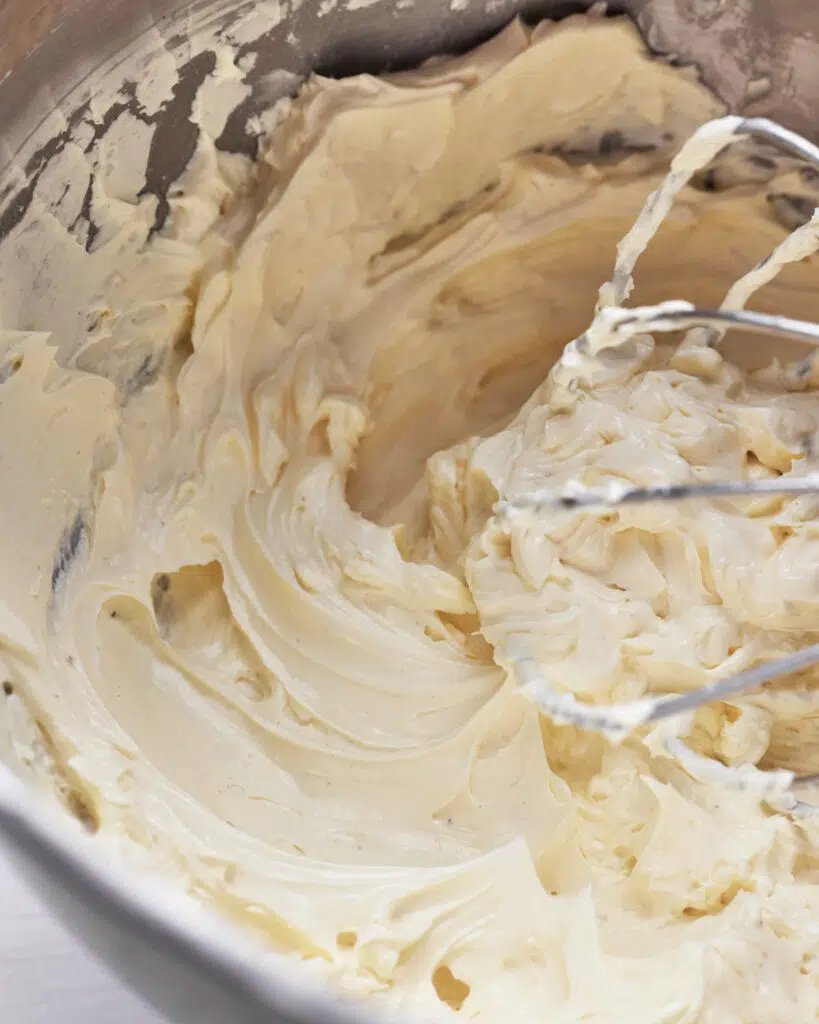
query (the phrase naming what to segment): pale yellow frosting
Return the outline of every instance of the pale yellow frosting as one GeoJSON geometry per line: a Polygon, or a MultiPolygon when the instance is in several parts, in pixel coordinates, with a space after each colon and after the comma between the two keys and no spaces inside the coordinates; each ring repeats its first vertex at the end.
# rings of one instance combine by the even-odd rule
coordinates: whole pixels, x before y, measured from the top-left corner
{"type": "MultiPolygon", "coordinates": [[[[11,694],[0,694],[0,748],[20,772],[55,789],[113,851],[251,924],[277,952],[309,960],[343,988],[427,1021],[791,1024],[819,1015],[819,851],[816,824],[774,813],[756,796],[702,783],[637,737],[618,744],[541,718],[500,655],[510,634],[521,635],[556,688],[599,703],[688,688],[817,638],[819,552],[815,497],[773,497],[550,514],[532,522],[492,518],[493,503],[548,484],[665,481],[798,472],[819,422],[812,386],[770,366],[774,344],[735,336],[719,354],[657,345],[646,337],[601,360],[596,377],[569,407],[553,402],[548,372],[563,346],[590,324],[599,285],[610,278],[616,248],[684,138],[721,108],[689,73],[649,59],[626,21],[577,18],[531,31],[516,24],[472,54],[385,79],[311,80],[293,102],[256,169],[200,152],[164,232],[127,262],[116,253],[136,207],[92,258],[112,269],[82,317],[48,332],[0,331],[0,663],[11,694]]],[[[685,189],[635,275],[634,303],[680,298],[711,306],[786,234],[757,181],[721,190],[685,189]]],[[[688,741],[725,762],[813,770],[818,701],[771,693],[701,713],[688,741]]],[[[757,296],[756,307],[819,320],[815,258],[790,267],[757,296]]]]}

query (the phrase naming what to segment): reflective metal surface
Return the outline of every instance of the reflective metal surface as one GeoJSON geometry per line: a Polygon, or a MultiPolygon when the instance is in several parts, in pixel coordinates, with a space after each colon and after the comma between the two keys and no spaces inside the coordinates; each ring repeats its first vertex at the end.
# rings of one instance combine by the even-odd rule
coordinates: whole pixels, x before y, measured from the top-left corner
{"type": "MultiPolygon", "coordinates": [[[[40,178],[83,123],[99,133],[124,108],[150,119],[153,135],[146,189],[160,200],[191,157],[196,131],[191,116],[195,95],[214,62],[207,41],[227,36],[270,7],[270,0],[0,0],[0,239],[23,220],[40,178]],[[145,69],[153,57],[171,53],[180,71],[171,101],[150,115],[138,109],[122,54],[139,55],[145,69]],[[59,107],[58,126],[36,135],[38,127],[59,107]]],[[[296,984],[287,969],[263,965],[213,921],[182,919],[140,882],[114,876],[94,852],[77,847],[8,773],[0,766],[0,834],[53,908],[104,958],[155,1004],[185,1024],[324,1024],[365,1019],[359,1010],[344,1009],[313,985],[296,984]]],[[[285,0],[286,18],[266,31],[246,32],[240,45],[248,61],[249,96],[229,118],[218,144],[229,151],[254,151],[253,117],[314,69],[330,75],[407,67],[432,54],[462,50],[491,35],[518,13],[529,19],[571,14],[590,5],[556,0],[471,0],[464,10],[452,9],[451,0],[383,0],[356,10],[341,4],[321,15],[320,0],[285,0]]],[[[678,62],[693,64],[733,112],[771,117],[817,141],[819,135],[819,4],[814,0],[625,0],[609,7],[632,14],[652,48],[678,62]]]]}
{"type": "MultiPolygon", "coordinates": [[[[652,48],[698,66],[705,80],[738,112],[770,116],[816,139],[818,130],[812,112],[819,94],[816,65],[819,54],[819,6],[812,0],[613,0],[608,8],[632,14],[652,48]]],[[[559,16],[592,6],[587,2],[567,0],[472,0],[464,10],[452,10],[449,0],[420,0],[400,8],[389,0],[358,10],[349,10],[342,4],[319,19],[318,3],[291,4],[301,42],[299,53],[291,53],[283,32],[265,42],[263,64],[303,70],[318,63],[338,67],[358,65],[370,69],[410,63],[431,52],[465,47],[490,33],[518,12],[526,17],[559,16]]],[[[38,45],[44,42],[51,74],[65,82],[76,79],[76,69],[115,49],[148,22],[164,22],[181,30],[192,21],[220,20],[220,12],[249,7],[245,0],[4,0],[0,4],[0,79],[38,45]]],[[[0,114],[0,133],[11,114],[5,103],[0,114]]],[[[24,73],[19,81],[31,81],[24,73]]]]}

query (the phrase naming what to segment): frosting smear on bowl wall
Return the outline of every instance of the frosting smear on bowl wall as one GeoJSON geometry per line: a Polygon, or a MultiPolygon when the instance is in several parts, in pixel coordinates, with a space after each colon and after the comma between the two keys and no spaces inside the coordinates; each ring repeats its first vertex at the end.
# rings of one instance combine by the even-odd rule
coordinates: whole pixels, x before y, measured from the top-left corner
{"type": "MultiPolygon", "coordinates": [[[[739,334],[705,358],[645,334],[601,364],[581,402],[555,403],[550,371],[564,346],[588,326],[622,239],[684,139],[723,108],[690,72],[650,58],[630,22],[591,16],[528,28],[516,23],[472,53],[381,78],[312,79],[283,107],[256,164],[207,149],[189,167],[161,230],[151,230],[155,210],[108,196],[109,220],[94,248],[68,253],[81,314],[39,330],[5,302],[0,313],[0,750],[21,774],[58,796],[112,851],[244,921],[278,953],[308,961],[346,991],[426,1020],[775,1022],[813,1019],[819,1012],[819,833],[816,822],[775,813],[753,792],[726,792],[634,738],[621,742],[550,722],[524,697],[501,654],[510,635],[521,636],[556,688],[598,704],[690,690],[786,648],[817,642],[819,541],[812,495],[569,511],[501,522],[492,507],[540,486],[616,479],[643,486],[677,478],[774,477],[798,467],[819,424],[813,379],[785,372],[788,345],[739,334]],[[124,243],[141,229],[151,237],[134,251],[124,243]]],[[[685,190],[640,263],[634,304],[681,298],[715,308],[733,282],[785,238],[807,187],[795,163],[747,159],[727,157],[685,190]]],[[[817,771],[819,706],[806,695],[768,691],[700,711],[690,740],[698,751],[726,763],[817,771]]],[[[793,265],[758,294],[757,308],[819,321],[815,258],[793,265]]]]}

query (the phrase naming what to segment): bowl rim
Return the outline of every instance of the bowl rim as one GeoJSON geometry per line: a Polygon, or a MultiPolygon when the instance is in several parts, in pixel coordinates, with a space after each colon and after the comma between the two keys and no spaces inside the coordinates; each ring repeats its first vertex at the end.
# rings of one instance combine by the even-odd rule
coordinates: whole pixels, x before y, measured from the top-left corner
{"type": "Polygon", "coordinates": [[[227,994],[267,1015],[274,1014],[281,1024],[319,1021],[326,1024],[389,1024],[390,1017],[374,1016],[368,1005],[348,1000],[323,985],[295,959],[285,969],[281,963],[268,960],[261,940],[257,943],[233,920],[200,903],[172,883],[146,875],[114,858],[104,857],[101,841],[81,831],[80,825],[51,805],[0,763],[0,843],[11,852],[100,909],[112,924],[118,916],[127,918],[131,927],[159,952],[211,977],[227,994]]]}

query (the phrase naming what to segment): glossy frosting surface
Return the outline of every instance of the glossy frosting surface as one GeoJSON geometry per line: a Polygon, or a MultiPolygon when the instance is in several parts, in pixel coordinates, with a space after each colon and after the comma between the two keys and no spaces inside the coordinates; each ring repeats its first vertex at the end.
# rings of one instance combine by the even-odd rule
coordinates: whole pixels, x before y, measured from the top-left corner
{"type": "MultiPolygon", "coordinates": [[[[769,341],[734,338],[723,357],[640,339],[602,358],[579,399],[558,403],[549,372],[563,346],[587,327],[617,247],[684,138],[721,108],[689,73],[649,59],[626,21],[576,18],[530,31],[516,24],[472,54],[383,79],[311,80],[288,108],[256,168],[204,149],[189,169],[165,230],[127,258],[123,238],[152,212],[107,196],[110,229],[89,259],[111,268],[75,323],[41,332],[5,319],[0,338],[0,663],[11,694],[0,696],[0,748],[18,769],[59,792],[113,850],[249,923],[279,952],[309,960],[346,989],[430,1020],[746,1023],[809,1020],[819,1013],[817,826],[770,812],[757,797],[703,784],[635,738],[621,744],[549,722],[523,697],[502,653],[510,634],[522,635],[555,687],[597,704],[687,689],[817,638],[819,538],[812,496],[553,513],[535,521],[495,520],[492,505],[546,484],[677,481],[799,472],[819,416],[812,385],[772,365],[769,341]]],[[[787,233],[765,193],[789,194],[796,172],[766,183],[736,173],[725,188],[686,187],[640,265],[633,302],[681,298],[712,305],[787,233]]],[[[773,692],[699,715],[690,742],[720,760],[811,770],[818,703],[773,692]]],[[[759,292],[758,307],[819,319],[815,260],[802,261],[759,292]]],[[[79,297],[88,264],[75,257],[79,297]]]]}

